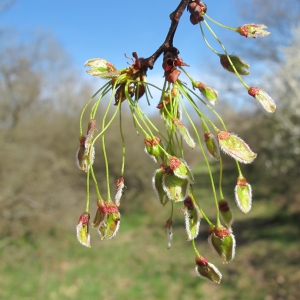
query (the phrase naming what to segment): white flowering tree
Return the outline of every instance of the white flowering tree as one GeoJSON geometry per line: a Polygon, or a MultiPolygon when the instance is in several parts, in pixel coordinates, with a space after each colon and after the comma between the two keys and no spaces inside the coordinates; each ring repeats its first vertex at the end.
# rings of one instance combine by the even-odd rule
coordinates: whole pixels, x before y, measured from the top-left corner
{"type": "Polygon", "coordinates": [[[299,165],[300,161],[299,157],[300,151],[300,110],[299,95],[300,97],[299,84],[300,77],[298,72],[300,65],[300,54],[298,50],[300,45],[299,39],[300,37],[300,27],[292,29],[293,37],[289,46],[281,48],[281,53],[283,60],[278,66],[273,81],[275,83],[273,91],[282,101],[278,104],[278,114],[269,120],[272,132],[269,132],[269,143],[263,148],[268,172],[276,176],[280,175],[286,176],[287,183],[292,185],[290,180],[291,176],[300,176],[299,165]]]}
{"type": "Polygon", "coordinates": [[[245,2],[235,1],[245,19],[255,15],[255,20],[259,22],[267,22],[268,26],[272,28],[272,35],[266,39],[260,39],[258,42],[258,47],[243,48],[248,57],[259,57],[261,64],[262,59],[267,66],[264,70],[265,74],[263,79],[263,83],[268,89],[272,89],[272,92],[280,102],[278,104],[277,113],[268,117],[262,112],[257,112],[256,114],[253,128],[261,128],[256,136],[260,142],[257,149],[260,149],[260,159],[266,167],[267,175],[279,180],[283,189],[288,192],[293,185],[291,178],[300,175],[299,166],[300,140],[299,115],[300,117],[299,88],[299,77],[300,55],[298,50],[300,45],[300,2],[295,0],[288,0],[284,1],[276,0],[245,0],[245,2]],[[251,4],[252,10],[243,9],[251,4]]]}
{"type": "Polygon", "coordinates": [[[122,111],[128,106],[132,116],[132,121],[140,139],[137,138],[137,144],[154,162],[152,184],[158,199],[163,206],[170,206],[170,214],[165,223],[169,249],[171,247],[173,216],[174,207],[179,206],[184,216],[186,231],[186,238],[195,252],[196,274],[215,283],[220,283],[222,276],[218,269],[202,255],[196,246],[195,241],[199,233],[200,224],[202,219],[209,224],[208,241],[214,251],[220,256],[224,263],[229,263],[235,256],[235,240],[232,227],[233,218],[229,203],[224,199],[222,188],[222,157],[220,150],[232,157],[237,166],[237,183],[235,189],[235,198],[237,206],[246,214],[251,210],[252,198],[251,187],[242,173],[241,164],[250,164],[257,156],[241,138],[228,131],[224,121],[217,111],[218,97],[217,91],[207,85],[198,78],[193,78],[188,71],[188,66],[179,55],[180,46],[173,45],[173,39],[182,15],[186,9],[190,15],[191,25],[199,26],[199,35],[203,37],[204,42],[220,60],[220,65],[229,72],[234,73],[247,93],[269,113],[274,113],[276,106],[271,97],[261,88],[247,85],[243,77],[249,74],[250,65],[237,55],[229,55],[225,46],[209,25],[214,23],[244,38],[255,38],[268,35],[265,25],[247,24],[232,28],[219,23],[207,14],[207,5],[201,1],[182,0],[174,11],[170,14],[171,24],[164,41],[153,54],[147,57],[133,52],[130,65],[121,69],[116,69],[112,63],[103,58],[88,59],[85,66],[90,68],[87,73],[106,81],[86,103],[80,116],[79,147],[76,153],[76,165],[86,174],[86,202],[84,211],[80,217],[76,228],[78,241],[86,247],[90,247],[90,226],[95,228],[103,241],[113,238],[119,229],[121,218],[119,207],[125,186],[126,144],[123,133],[126,129],[122,122],[122,111]],[[185,154],[186,147],[200,148],[211,184],[213,204],[216,212],[214,220],[209,218],[196,197],[194,192],[198,187],[185,154]],[[122,140],[120,176],[114,180],[116,186],[111,191],[109,160],[113,159],[106,150],[105,140],[108,129],[113,122],[119,122],[119,136],[115,133],[116,139],[122,140]],[[147,80],[147,76],[160,56],[163,56],[162,73],[165,79],[162,86],[156,86],[147,80]],[[141,101],[147,101],[149,105],[155,105],[165,125],[165,131],[160,131],[140,105],[141,101]],[[102,148],[107,177],[98,179],[93,167],[96,143],[102,148]],[[209,44],[203,30],[204,26],[220,45],[221,52],[217,50],[209,44]],[[98,202],[94,220],[90,221],[90,200],[98,202]],[[218,177],[213,176],[211,165],[212,160],[218,161],[220,171],[218,177]],[[99,106],[108,97],[105,114],[100,117],[99,106]],[[195,125],[196,119],[189,114],[193,110],[202,125],[202,129],[195,125]],[[100,191],[98,180],[106,180],[106,191],[100,191]],[[152,99],[151,91],[157,90],[161,93],[159,99],[152,99]],[[90,196],[90,182],[93,182],[96,196],[90,196]],[[204,113],[202,108],[208,108],[215,117],[204,113]],[[89,120],[87,125],[82,123],[86,115],[89,120]],[[144,143],[142,147],[141,135],[144,143]]]}

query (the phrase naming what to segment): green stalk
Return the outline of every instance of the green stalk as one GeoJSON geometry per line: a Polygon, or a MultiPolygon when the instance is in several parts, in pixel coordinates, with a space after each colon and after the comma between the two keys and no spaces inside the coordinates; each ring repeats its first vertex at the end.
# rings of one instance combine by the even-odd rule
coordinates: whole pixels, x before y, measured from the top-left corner
{"type": "Polygon", "coordinates": [[[242,174],[240,166],[238,161],[236,160],[235,159],[237,167],[239,175],[239,177],[243,177],[243,174],[242,174]]]}
{"type": "MultiPolygon", "coordinates": [[[[149,127],[145,121],[141,116],[139,113],[139,110],[137,110],[137,114],[139,117],[139,118],[144,124],[149,132],[149,135],[140,124],[137,119],[136,115],[134,113],[133,116],[136,123],[137,121],[137,123],[139,127],[143,132],[145,136],[146,136],[150,135],[152,139],[153,138],[154,140],[154,136],[152,132],[149,127]]],[[[165,150],[165,149],[158,144],[158,145],[163,152],[168,156],[169,155],[165,150]]]]}
{"type": "MultiPolygon", "coordinates": [[[[105,127],[102,127],[102,130],[94,139],[92,143],[92,147],[96,141],[100,136],[104,134],[104,133],[111,124],[115,117],[118,111],[119,107],[119,106],[118,106],[115,111],[113,115],[109,121],[106,125],[105,127]]],[[[113,91],[109,101],[105,114],[103,118],[102,126],[103,126],[106,116],[107,116],[110,106],[112,102],[113,93],[113,91]]],[[[120,105],[120,103],[118,104],[120,105]]]]}
{"type": "Polygon", "coordinates": [[[79,127],[80,125],[80,136],[84,135],[83,134],[82,125],[82,121],[84,113],[86,109],[95,96],[105,87],[101,87],[88,101],[85,105],[81,113],[80,118],[79,127]]]}
{"type": "Polygon", "coordinates": [[[85,212],[89,213],[87,212],[89,212],[90,200],[90,189],[89,174],[89,168],[87,172],[86,185],[86,205],[85,212]]]}
{"type": "Polygon", "coordinates": [[[215,131],[218,131],[218,129],[210,119],[200,111],[196,105],[193,100],[183,87],[181,83],[181,82],[176,83],[176,84],[179,88],[182,93],[192,105],[196,111],[199,116],[205,119],[213,127],[215,131]]]}
{"type": "MultiPolygon", "coordinates": [[[[149,135],[144,129],[139,122],[135,113],[132,114],[134,120],[145,136],[148,136],[149,135]]],[[[153,135],[150,134],[151,138],[153,135]]]]}
{"type": "Polygon", "coordinates": [[[217,25],[229,30],[234,31],[236,32],[237,30],[237,28],[233,28],[222,24],[216,21],[210,17],[206,14],[205,15],[208,19],[216,24],[217,24],[217,25]]]}
{"type": "Polygon", "coordinates": [[[218,55],[220,54],[210,45],[205,36],[202,26],[201,22],[198,24],[200,24],[200,28],[202,35],[203,38],[207,46],[208,46],[211,51],[218,55]]]}
{"type": "Polygon", "coordinates": [[[90,166],[91,174],[94,182],[97,195],[98,201],[99,199],[102,203],[103,202],[100,192],[97,180],[96,179],[93,168],[94,167],[90,166]]]}
{"type": "Polygon", "coordinates": [[[173,201],[171,201],[171,211],[170,220],[174,219],[173,218],[174,206],[174,205],[173,201]]]}
{"type": "MultiPolygon", "coordinates": [[[[138,121],[136,116],[136,114],[139,118],[144,124],[148,131],[150,136],[154,139],[154,136],[151,130],[148,125],[143,116],[146,116],[140,108],[138,104],[135,107],[135,112],[132,111],[132,109],[131,109],[133,117],[134,117],[135,122],[137,122],[139,126],[145,135],[146,136],[148,135],[144,129],[142,127],[138,121]]],[[[158,129],[154,126],[150,120],[146,117],[146,119],[156,131],[160,133],[158,129]]],[[[159,145],[158,145],[163,152],[168,156],[169,155],[165,150],[164,148],[159,145]]],[[[164,103],[164,109],[165,107],[167,111],[170,116],[171,118],[171,116],[166,107],[164,103]]],[[[170,136],[171,138],[173,137],[169,135],[169,143],[167,144],[170,144],[170,136]]],[[[164,85],[164,90],[165,88],[165,83],[164,85]]],[[[160,135],[163,137],[163,136],[161,133],[160,135]]]]}
{"type": "Polygon", "coordinates": [[[220,168],[219,183],[219,187],[220,199],[224,199],[223,193],[222,190],[222,186],[223,172],[222,163],[222,159],[221,156],[219,161],[220,163],[220,168]]]}
{"type": "MultiPolygon", "coordinates": [[[[227,130],[225,124],[223,120],[219,114],[209,105],[202,99],[191,89],[189,87],[185,86],[185,88],[201,101],[208,109],[212,111],[219,120],[223,127],[226,132],[227,130]]],[[[192,98],[188,98],[188,99],[200,117],[204,117],[207,121],[209,120],[205,115],[200,112],[197,106],[192,98]]],[[[219,130],[214,126],[213,126],[214,130],[219,130]]],[[[209,121],[210,124],[213,122],[209,121]]]]}
{"type": "Polygon", "coordinates": [[[196,257],[201,257],[197,249],[195,244],[195,240],[193,238],[192,243],[192,245],[195,253],[196,255],[196,257]]]}
{"type": "Polygon", "coordinates": [[[204,132],[210,132],[210,131],[205,121],[202,117],[200,117],[202,125],[204,129],[204,132]]]}
{"type": "MultiPolygon", "coordinates": [[[[110,186],[109,181],[109,167],[106,149],[105,142],[105,137],[106,136],[102,135],[102,145],[106,171],[106,175],[107,191],[107,196],[108,200],[111,200],[110,186]]],[[[119,101],[118,105],[112,118],[106,126],[105,125],[106,118],[108,114],[112,101],[113,97],[113,93],[112,93],[106,110],[102,120],[102,131],[110,125],[112,121],[115,117],[119,109],[120,109],[121,101],[119,101]]],[[[114,84],[114,88],[113,91],[115,89],[115,85],[114,84]]],[[[95,141],[96,140],[92,141],[95,142],[95,141]]],[[[98,138],[99,134],[97,137],[98,138]]]]}
{"type": "Polygon", "coordinates": [[[149,124],[162,138],[163,140],[167,141],[166,138],[156,127],[151,121],[148,117],[141,109],[138,104],[137,109],[138,111],[149,124]]]}
{"type": "Polygon", "coordinates": [[[98,98],[98,99],[93,106],[91,110],[90,117],[90,119],[95,119],[96,115],[96,113],[98,109],[100,102],[102,99],[109,91],[112,87],[109,85],[108,84],[105,90],[103,90],[103,91],[98,98]]]}
{"type": "MultiPolygon", "coordinates": [[[[216,35],[212,29],[206,21],[204,19],[204,22],[207,27],[216,40],[217,40],[223,49],[227,57],[229,62],[233,69],[236,75],[240,81],[244,86],[247,90],[249,90],[249,86],[246,84],[237,71],[229,56],[225,47],[223,44],[216,35]]],[[[201,24],[200,25],[201,27],[201,24]]]]}
{"type": "Polygon", "coordinates": [[[122,110],[120,106],[119,112],[120,120],[119,119],[120,128],[120,132],[122,143],[122,161],[121,172],[121,176],[125,175],[124,174],[125,162],[125,150],[126,150],[125,146],[125,142],[123,133],[122,124],[122,110]]]}
{"type": "Polygon", "coordinates": [[[192,126],[196,135],[201,151],[207,166],[208,171],[210,178],[212,188],[216,207],[216,225],[220,225],[220,216],[218,203],[215,186],[213,177],[209,162],[206,154],[202,145],[200,137],[196,128],[194,124],[183,105],[181,98],[180,100],[181,104],[183,107],[184,111],[192,126]]]}
{"type": "Polygon", "coordinates": [[[199,209],[203,218],[204,218],[210,227],[213,227],[214,226],[210,220],[208,218],[200,206],[198,204],[199,208],[199,209]]]}
{"type": "Polygon", "coordinates": [[[106,171],[106,175],[107,191],[107,200],[111,200],[110,186],[109,181],[109,167],[107,155],[106,151],[105,142],[105,137],[103,134],[102,139],[102,145],[104,158],[106,171]]]}

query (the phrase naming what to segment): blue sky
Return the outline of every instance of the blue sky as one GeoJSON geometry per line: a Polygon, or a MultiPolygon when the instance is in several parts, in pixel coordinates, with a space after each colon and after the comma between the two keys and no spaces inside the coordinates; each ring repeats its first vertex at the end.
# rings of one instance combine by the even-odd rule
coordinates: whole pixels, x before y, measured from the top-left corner
{"type": "MultiPolygon", "coordinates": [[[[11,8],[0,15],[0,27],[15,28],[24,39],[34,32],[51,32],[54,36],[66,50],[76,65],[81,67],[87,59],[95,57],[103,57],[116,64],[119,69],[128,61],[124,58],[124,53],[130,55],[134,50],[141,56],[150,56],[163,41],[170,25],[169,14],[177,5],[180,1],[168,0],[159,0],[143,1],[133,0],[127,1],[117,0],[113,1],[95,0],[17,0],[11,8]]],[[[189,21],[189,14],[185,12],[176,35],[175,44],[179,49],[184,60],[188,63],[198,62],[198,66],[210,59],[217,59],[211,52],[207,50],[202,40],[199,26],[193,26],[189,21]]],[[[212,17],[222,22],[230,22],[230,26],[239,26],[234,1],[228,0],[207,0],[208,14],[212,17]],[[220,11],[220,2],[225,3],[220,11]]],[[[226,35],[227,31],[216,28],[218,33],[222,32],[226,35]]]]}
{"type": "MultiPolygon", "coordinates": [[[[14,4],[7,10],[0,14],[0,29],[14,29],[16,38],[21,40],[25,43],[30,41],[31,34],[48,32],[61,44],[71,59],[72,66],[82,74],[82,79],[89,81],[99,87],[99,81],[87,75],[83,66],[86,60],[98,57],[107,59],[118,68],[124,68],[128,61],[123,54],[131,55],[135,51],[141,57],[147,57],[154,53],[164,40],[170,25],[169,14],[179,5],[179,0],[154,0],[148,1],[132,0],[128,1],[118,0],[113,1],[93,0],[15,0],[14,4]]],[[[178,48],[184,61],[190,65],[189,72],[196,80],[202,81],[215,88],[222,93],[223,84],[222,75],[232,77],[243,93],[243,88],[234,76],[224,71],[220,65],[218,57],[208,49],[202,38],[199,25],[193,26],[189,20],[189,14],[186,10],[181,20],[174,39],[174,46],[178,48]]],[[[241,19],[236,7],[236,0],[206,0],[208,15],[221,23],[234,27],[254,21],[241,19]]],[[[254,44],[256,40],[243,38],[236,33],[211,24],[217,34],[226,45],[229,52],[239,54],[236,43],[232,46],[232,37],[240,43],[245,43],[250,46],[254,44]]],[[[148,82],[161,85],[163,81],[163,75],[160,58],[156,64],[153,71],[148,71],[148,82]]],[[[207,39],[220,50],[219,46],[209,34],[207,39]]]]}

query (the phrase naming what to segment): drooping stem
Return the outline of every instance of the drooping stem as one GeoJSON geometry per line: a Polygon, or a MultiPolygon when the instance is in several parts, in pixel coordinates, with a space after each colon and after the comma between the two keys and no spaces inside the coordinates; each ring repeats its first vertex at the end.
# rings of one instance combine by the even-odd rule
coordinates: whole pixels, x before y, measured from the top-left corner
{"type": "Polygon", "coordinates": [[[85,212],[89,212],[90,198],[90,185],[89,180],[90,170],[87,171],[86,184],[86,205],[85,212]]]}
{"type": "Polygon", "coordinates": [[[119,113],[120,118],[119,121],[119,125],[121,138],[122,144],[122,161],[121,172],[121,176],[124,176],[125,160],[125,142],[123,133],[122,124],[122,110],[120,106],[119,113]]]}
{"type": "Polygon", "coordinates": [[[219,187],[220,199],[224,199],[222,188],[223,172],[223,166],[222,159],[220,156],[219,164],[220,162],[220,167],[219,182],[219,187]]]}
{"type": "Polygon", "coordinates": [[[241,77],[239,73],[237,71],[224,45],[223,44],[212,29],[206,21],[205,20],[203,21],[206,26],[211,33],[221,46],[223,49],[231,66],[234,71],[236,75],[240,81],[248,91],[249,89],[249,87],[244,81],[241,77]]]}

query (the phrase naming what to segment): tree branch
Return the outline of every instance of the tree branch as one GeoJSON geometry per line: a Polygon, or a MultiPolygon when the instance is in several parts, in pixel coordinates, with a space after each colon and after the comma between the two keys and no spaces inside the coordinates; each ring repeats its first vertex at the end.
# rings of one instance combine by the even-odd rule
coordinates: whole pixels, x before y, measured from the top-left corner
{"type": "Polygon", "coordinates": [[[146,70],[149,68],[149,69],[153,69],[154,64],[155,62],[162,53],[167,51],[174,52],[178,53],[178,50],[174,47],[173,46],[173,39],[179,22],[182,15],[190,0],[181,0],[181,1],[177,8],[170,14],[171,24],[171,25],[165,40],[163,44],[156,50],[154,54],[147,58],[140,58],[140,62],[142,66],[142,68],[146,70]]]}

